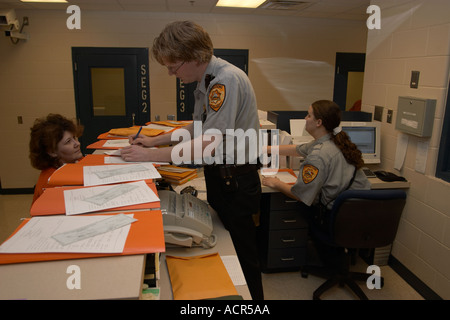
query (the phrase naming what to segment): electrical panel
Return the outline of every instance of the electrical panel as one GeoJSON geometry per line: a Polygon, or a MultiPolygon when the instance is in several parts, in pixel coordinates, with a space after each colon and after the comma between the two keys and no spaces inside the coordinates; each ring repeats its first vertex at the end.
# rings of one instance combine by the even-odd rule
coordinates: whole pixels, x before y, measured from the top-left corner
{"type": "Polygon", "coordinates": [[[431,137],[433,128],[436,104],[436,100],[410,97],[399,97],[396,122],[396,129],[406,133],[422,137],[431,137]]]}

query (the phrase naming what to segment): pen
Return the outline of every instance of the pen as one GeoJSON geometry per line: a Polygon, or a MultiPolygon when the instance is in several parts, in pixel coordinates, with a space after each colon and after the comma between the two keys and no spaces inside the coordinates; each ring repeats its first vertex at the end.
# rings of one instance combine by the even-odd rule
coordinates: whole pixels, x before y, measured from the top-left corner
{"type": "Polygon", "coordinates": [[[137,139],[142,129],[142,126],[141,126],[134,138],[135,139],[137,139]]]}

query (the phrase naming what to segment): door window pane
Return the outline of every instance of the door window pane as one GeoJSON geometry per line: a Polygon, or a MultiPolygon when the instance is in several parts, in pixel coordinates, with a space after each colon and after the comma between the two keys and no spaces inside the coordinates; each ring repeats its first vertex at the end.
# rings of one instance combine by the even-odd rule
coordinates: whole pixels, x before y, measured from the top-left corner
{"type": "MultiPolygon", "coordinates": [[[[350,110],[356,106],[356,104],[361,103],[364,76],[364,72],[348,72],[347,92],[346,99],[346,110],[350,110]]],[[[360,112],[360,106],[358,110],[360,112]]]]}
{"type": "Polygon", "coordinates": [[[93,116],[122,116],[126,115],[125,102],[124,68],[91,68],[91,73],[93,105],[93,116]]]}

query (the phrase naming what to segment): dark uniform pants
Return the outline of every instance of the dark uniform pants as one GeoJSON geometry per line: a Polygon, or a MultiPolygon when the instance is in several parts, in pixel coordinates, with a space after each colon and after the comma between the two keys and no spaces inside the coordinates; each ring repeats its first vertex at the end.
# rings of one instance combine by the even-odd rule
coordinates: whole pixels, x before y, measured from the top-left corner
{"type": "Polygon", "coordinates": [[[226,229],[229,231],[250,292],[254,300],[262,300],[264,299],[257,244],[256,227],[252,215],[258,213],[260,204],[261,194],[261,185],[257,167],[246,172],[235,172],[231,169],[225,176],[223,170],[220,170],[220,166],[206,166],[204,171],[207,191],[207,196],[208,202],[211,206],[218,214],[226,229]]]}

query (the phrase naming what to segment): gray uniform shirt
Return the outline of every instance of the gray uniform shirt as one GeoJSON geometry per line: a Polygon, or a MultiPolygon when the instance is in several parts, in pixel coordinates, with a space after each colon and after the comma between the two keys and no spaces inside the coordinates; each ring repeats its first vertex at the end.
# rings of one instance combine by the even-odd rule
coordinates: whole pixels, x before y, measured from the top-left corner
{"type": "Polygon", "coordinates": [[[235,163],[239,164],[250,163],[256,163],[257,157],[257,142],[250,139],[258,139],[259,123],[255,93],[249,79],[245,73],[240,69],[226,61],[213,56],[209,64],[201,81],[194,92],[195,100],[193,119],[197,121],[202,119],[205,112],[206,114],[206,120],[204,121],[202,129],[203,133],[209,129],[215,129],[226,135],[232,139],[236,136],[247,136],[247,139],[240,138],[234,141],[234,153],[224,151],[226,159],[226,163],[235,163]],[[205,79],[209,75],[212,79],[207,87],[205,85],[205,79]],[[250,143],[244,143],[244,140],[251,141],[250,143]]]}
{"type": "MultiPolygon", "coordinates": [[[[329,134],[304,145],[297,146],[297,153],[305,158],[300,168],[298,179],[290,191],[307,205],[318,204],[320,193],[322,193],[322,204],[327,205],[327,209],[331,209],[335,198],[349,186],[354,173],[355,167],[347,162],[340,150],[330,138],[329,134]]],[[[370,189],[370,183],[362,170],[358,170],[354,180],[349,189],[370,189]]]]}

